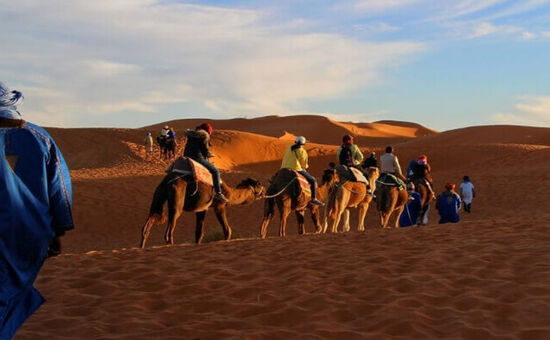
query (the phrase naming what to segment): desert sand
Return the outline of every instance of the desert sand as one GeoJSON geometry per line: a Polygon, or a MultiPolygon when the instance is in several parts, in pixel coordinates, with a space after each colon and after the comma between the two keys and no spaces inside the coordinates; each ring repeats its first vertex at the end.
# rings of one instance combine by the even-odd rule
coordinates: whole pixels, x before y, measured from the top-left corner
{"type": "MultiPolygon", "coordinates": [[[[478,126],[439,133],[417,124],[400,122],[348,123],[317,116],[269,117],[212,121],[215,129],[212,140],[215,164],[223,171],[222,178],[232,186],[248,176],[266,183],[279,167],[282,153],[296,135],[306,135],[312,173],[318,178],[329,161],[333,161],[342,135],[351,132],[363,151],[380,153],[387,144],[393,145],[404,169],[418,154],[428,154],[437,192],[449,181],[459,184],[463,175],[470,175],[477,191],[471,214],[462,213],[460,224],[438,225],[436,211],[432,209],[428,227],[381,230],[374,205],[368,212],[365,232],[357,232],[352,211],[352,231],[347,233],[298,236],[294,215],[290,217],[286,239],[277,237],[278,217],[271,223],[268,240],[257,239],[264,206],[261,200],[248,207],[232,207],[227,211],[235,239],[221,242],[222,232],[211,211],[207,216],[207,242],[194,245],[194,216],[186,213],[179,219],[175,246],[162,245],[163,225],[153,229],[146,250],[136,249],[153,193],[167,164],[157,158],[146,160],[142,141],[147,130],[156,134],[165,123],[139,129],[48,129],[65,155],[73,177],[75,229],[63,238],[64,254],[46,261],[35,285],[48,301],[18,331],[15,339],[209,339],[230,338],[271,339],[311,338],[316,339],[451,338],[550,339],[550,235],[548,231],[550,176],[550,129],[513,126],[478,126]]],[[[183,129],[194,127],[200,120],[168,121],[183,138],[183,129]]],[[[312,222],[306,218],[306,231],[313,232],[312,222]]]]}

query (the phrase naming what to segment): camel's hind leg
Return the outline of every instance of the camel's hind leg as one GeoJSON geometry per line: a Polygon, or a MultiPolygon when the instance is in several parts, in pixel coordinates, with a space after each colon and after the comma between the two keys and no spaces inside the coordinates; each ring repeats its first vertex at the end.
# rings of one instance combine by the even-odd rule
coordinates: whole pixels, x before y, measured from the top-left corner
{"type": "Polygon", "coordinates": [[[350,211],[349,209],[345,209],[342,214],[343,216],[343,223],[344,221],[343,230],[345,232],[349,232],[351,228],[350,225],[350,211]]]}
{"type": "Polygon", "coordinates": [[[145,248],[145,245],[148,238],[151,230],[152,228],[155,224],[156,217],[154,216],[150,216],[145,223],[142,229],[142,236],[140,246],[141,249],[145,248]]]}
{"type": "Polygon", "coordinates": [[[285,237],[286,235],[286,229],[287,219],[292,210],[290,206],[290,200],[287,201],[279,202],[278,204],[280,215],[280,221],[279,236],[281,237],[285,237]]]}
{"type": "Polygon", "coordinates": [[[201,243],[204,236],[204,227],[205,221],[206,211],[198,211],[200,212],[196,212],[196,223],[195,240],[197,244],[201,243]]]}
{"type": "Polygon", "coordinates": [[[264,207],[264,216],[261,227],[260,234],[260,236],[263,240],[267,235],[267,228],[274,215],[274,208],[275,204],[274,199],[270,198],[271,199],[266,199],[264,207]]]}
{"type": "Polygon", "coordinates": [[[170,190],[167,204],[168,206],[168,221],[166,230],[165,235],[165,241],[167,244],[174,245],[174,233],[177,219],[178,219],[183,211],[184,201],[185,200],[186,184],[181,187],[177,187],[176,185],[172,186],[171,190],[170,190]]]}
{"type": "Polygon", "coordinates": [[[400,207],[395,209],[394,214],[395,212],[395,221],[394,226],[395,228],[399,228],[399,220],[402,213],[405,207],[404,205],[400,207]]]}
{"type": "Polygon", "coordinates": [[[305,222],[304,224],[305,217],[304,219],[305,210],[300,210],[302,211],[295,211],[296,217],[297,217],[298,227],[298,232],[301,236],[302,235],[306,234],[305,227],[305,222]]]}
{"type": "Polygon", "coordinates": [[[364,231],[365,229],[365,220],[367,212],[369,207],[369,203],[365,203],[358,206],[358,231],[364,231]]]}

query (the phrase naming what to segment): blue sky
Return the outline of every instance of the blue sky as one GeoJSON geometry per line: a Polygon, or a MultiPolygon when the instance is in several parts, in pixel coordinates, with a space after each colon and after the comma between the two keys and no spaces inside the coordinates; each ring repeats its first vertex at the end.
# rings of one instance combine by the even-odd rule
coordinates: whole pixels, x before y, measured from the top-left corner
{"type": "Polygon", "coordinates": [[[372,121],[386,119],[413,121],[440,130],[483,124],[512,124],[550,126],[550,0],[463,0],[429,1],[425,0],[265,1],[71,0],[0,0],[0,41],[4,49],[0,56],[0,80],[24,93],[26,99],[20,108],[27,120],[49,126],[103,126],[136,127],[173,119],[195,117],[226,118],[270,115],[321,114],[342,121],[372,121]]]}

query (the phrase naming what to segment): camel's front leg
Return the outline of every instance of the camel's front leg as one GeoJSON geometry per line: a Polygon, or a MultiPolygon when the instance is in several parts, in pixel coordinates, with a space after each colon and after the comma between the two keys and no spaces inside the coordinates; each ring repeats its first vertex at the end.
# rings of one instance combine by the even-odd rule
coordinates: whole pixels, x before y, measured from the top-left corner
{"type": "Polygon", "coordinates": [[[223,230],[225,238],[225,240],[230,240],[231,238],[232,231],[227,219],[226,212],[226,204],[219,205],[221,206],[215,208],[215,213],[218,220],[223,230]]]}

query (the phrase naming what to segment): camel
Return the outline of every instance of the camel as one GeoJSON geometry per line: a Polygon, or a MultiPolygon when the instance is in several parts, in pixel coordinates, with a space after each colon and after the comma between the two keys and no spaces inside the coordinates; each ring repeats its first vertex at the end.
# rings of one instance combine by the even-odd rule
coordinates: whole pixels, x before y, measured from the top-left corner
{"type": "Polygon", "coordinates": [[[311,212],[313,221],[316,228],[316,233],[321,232],[321,226],[319,222],[319,207],[314,205],[309,204],[311,198],[311,194],[302,190],[298,196],[293,195],[293,191],[297,190],[298,183],[294,171],[287,169],[280,169],[273,179],[271,184],[267,190],[268,197],[265,202],[264,217],[262,222],[260,234],[261,238],[267,237],[267,228],[274,215],[275,209],[275,204],[277,204],[280,215],[280,223],[279,236],[283,237],[286,236],[286,227],[287,219],[291,211],[295,211],[298,223],[298,233],[302,235],[306,233],[304,222],[305,209],[309,208],[311,212]]]}
{"type": "Polygon", "coordinates": [[[407,190],[399,190],[396,183],[387,181],[387,177],[382,180],[377,180],[377,188],[375,193],[376,197],[377,206],[380,216],[380,223],[382,228],[388,228],[389,220],[393,212],[396,212],[395,228],[399,228],[399,218],[408,200],[409,196],[407,190]]]}
{"type": "Polygon", "coordinates": [[[419,215],[418,220],[418,225],[424,225],[425,216],[429,209],[430,203],[432,199],[432,196],[424,180],[420,179],[414,179],[413,183],[415,187],[415,191],[419,193],[421,197],[421,206],[422,208],[419,215]]]}
{"type": "Polygon", "coordinates": [[[204,236],[204,222],[207,210],[212,207],[223,230],[226,241],[231,238],[231,229],[226,216],[226,209],[228,205],[250,204],[264,196],[265,189],[259,182],[249,178],[244,180],[233,189],[222,182],[222,192],[229,202],[224,202],[213,199],[214,193],[212,186],[201,182],[196,183],[190,175],[184,176],[177,172],[169,172],[155,190],[148,218],[143,227],[140,247],[144,248],[152,227],[157,224],[161,224],[168,221],[165,233],[165,243],[174,245],[174,233],[177,219],[184,211],[195,212],[196,220],[195,240],[197,244],[201,242],[204,236]]]}
{"type": "MultiPolygon", "coordinates": [[[[331,232],[336,233],[343,213],[345,212],[344,221],[345,221],[343,231],[350,231],[349,220],[349,212],[348,208],[359,208],[357,231],[364,231],[364,222],[371,200],[372,202],[373,196],[367,193],[367,186],[361,182],[344,181],[340,178],[334,185],[331,191],[327,206],[332,222],[331,232]]],[[[376,188],[376,180],[379,178],[379,170],[375,167],[369,167],[367,170],[367,177],[371,188],[376,188]]]]}

